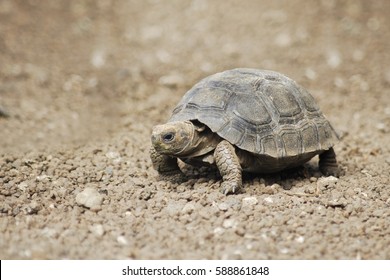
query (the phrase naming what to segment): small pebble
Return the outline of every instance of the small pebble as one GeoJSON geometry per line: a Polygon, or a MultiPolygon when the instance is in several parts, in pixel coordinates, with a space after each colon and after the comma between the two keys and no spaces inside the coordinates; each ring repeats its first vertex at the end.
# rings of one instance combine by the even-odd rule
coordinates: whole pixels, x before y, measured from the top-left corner
{"type": "Polygon", "coordinates": [[[110,151],[106,153],[106,157],[110,159],[115,159],[120,158],[120,153],[115,151],[110,151]]]}
{"type": "Polygon", "coordinates": [[[250,197],[246,197],[242,199],[242,207],[247,207],[255,205],[258,203],[258,199],[256,197],[252,196],[250,197]]]}
{"type": "Polygon", "coordinates": [[[339,179],[333,176],[329,176],[327,177],[323,177],[318,179],[317,182],[317,187],[321,188],[329,186],[331,186],[337,183],[338,180],[339,179]]]}
{"type": "Polygon", "coordinates": [[[339,52],[335,50],[331,50],[333,51],[329,51],[327,55],[327,62],[328,66],[334,69],[340,66],[340,65],[342,61],[341,56],[339,52]]]}
{"type": "Polygon", "coordinates": [[[284,188],[279,184],[275,183],[271,185],[270,188],[276,190],[284,188]]]}
{"type": "Polygon", "coordinates": [[[300,236],[295,239],[296,241],[296,242],[300,243],[304,243],[305,239],[303,236],[300,236]]]}
{"type": "Polygon", "coordinates": [[[280,47],[288,47],[292,44],[292,40],[290,34],[288,33],[281,33],[277,35],[274,42],[275,42],[276,45],[280,47]]]}
{"type": "Polygon", "coordinates": [[[164,86],[171,87],[176,87],[184,84],[184,78],[180,75],[176,74],[172,74],[170,75],[162,76],[158,81],[159,84],[164,86]]]}
{"type": "Polygon", "coordinates": [[[327,202],[326,205],[332,207],[339,207],[343,208],[346,207],[347,203],[347,202],[345,198],[341,198],[339,199],[333,199],[327,202]]]}
{"type": "Polygon", "coordinates": [[[216,227],[213,231],[214,234],[217,235],[221,235],[225,232],[224,228],[220,227],[216,227]]]}
{"type": "Polygon", "coordinates": [[[313,69],[309,68],[308,67],[305,71],[305,76],[310,80],[316,80],[317,76],[317,74],[313,69]]]}
{"type": "Polygon", "coordinates": [[[223,227],[226,228],[235,228],[237,225],[238,224],[236,220],[234,219],[225,219],[223,222],[223,227]]]}
{"type": "Polygon", "coordinates": [[[77,193],[76,200],[77,204],[78,204],[87,208],[90,208],[95,209],[101,206],[102,202],[103,202],[103,198],[99,192],[96,189],[88,187],[78,194],[77,193]]]}
{"type": "Polygon", "coordinates": [[[159,50],[156,52],[156,56],[160,62],[165,63],[170,63],[172,60],[173,59],[172,55],[168,52],[164,50],[159,50]]]}
{"type": "Polygon", "coordinates": [[[106,52],[103,50],[95,50],[92,55],[91,58],[91,64],[96,68],[101,68],[106,64],[107,56],[106,52]]]}
{"type": "Polygon", "coordinates": [[[280,249],[280,253],[284,254],[288,254],[289,253],[289,249],[285,248],[281,248],[283,249],[280,249]]]}
{"type": "Polygon", "coordinates": [[[28,183],[24,181],[22,182],[18,185],[18,188],[23,191],[26,191],[28,187],[28,183]]]}
{"type": "Polygon", "coordinates": [[[50,180],[50,176],[43,174],[44,175],[40,175],[36,177],[36,180],[40,182],[42,181],[46,181],[50,180]]]}
{"type": "Polygon", "coordinates": [[[83,90],[83,86],[84,80],[81,76],[77,75],[71,75],[69,79],[63,84],[63,90],[67,92],[80,92],[83,90]]]}
{"type": "Polygon", "coordinates": [[[38,212],[41,208],[41,207],[38,202],[34,201],[33,201],[27,206],[26,210],[28,215],[29,214],[34,214],[38,213],[38,212]]]}
{"type": "Polygon", "coordinates": [[[189,202],[182,208],[181,212],[185,214],[191,214],[195,209],[195,205],[191,202],[189,202]]]}
{"type": "Polygon", "coordinates": [[[117,242],[122,245],[127,245],[128,243],[127,239],[122,235],[121,235],[117,237],[117,242]]]}
{"type": "Polygon", "coordinates": [[[310,179],[310,182],[316,182],[317,180],[317,178],[315,177],[310,177],[309,181],[310,179]]]}
{"type": "Polygon", "coordinates": [[[316,192],[317,190],[314,186],[310,185],[306,188],[308,189],[304,192],[311,194],[317,193],[316,192]]]}
{"type": "Polygon", "coordinates": [[[377,129],[382,132],[386,132],[386,124],[381,122],[379,123],[377,123],[376,126],[377,129]]]}
{"type": "Polygon", "coordinates": [[[242,237],[245,235],[245,230],[244,229],[240,227],[241,228],[236,228],[235,231],[236,234],[242,237]]]}
{"type": "Polygon", "coordinates": [[[218,204],[218,209],[222,211],[227,211],[229,207],[229,205],[227,203],[223,202],[218,204]]]}
{"type": "Polygon", "coordinates": [[[334,85],[338,88],[343,89],[347,86],[346,85],[344,81],[341,77],[335,77],[334,81],[334,85]]]}
{"type": "Polygon", "coordinates": [[[89,227],[90,232],[99,237],[104,235],[105,231],[103,225],[99,224],[95,224],[89,227]]]}

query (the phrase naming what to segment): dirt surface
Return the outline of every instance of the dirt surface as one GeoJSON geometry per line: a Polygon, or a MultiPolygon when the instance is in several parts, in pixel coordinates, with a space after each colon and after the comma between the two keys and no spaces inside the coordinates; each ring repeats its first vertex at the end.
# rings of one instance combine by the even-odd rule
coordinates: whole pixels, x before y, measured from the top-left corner
{"type": "Polygon", "coordinates": [[[263,1],[145,1],[31,1],[0,0],[0,259],[7,259],[361,259],[390,259],[390,136],[390,1],[263,1]],[[315,158],[296,174],[277,174],[263,177],[245,176],[243,193],[226,196],[219,192],[221,181],[216,173],[201,174],[188,170],[189,180],[179,185],[157,180],[149,158],[151,126],[166,122],[176,103],[193,84],[207,75],[237,67],[246,67],[275,70],[296,80],[310,91],[343,139],[334,147],[344,174],[339,178],[321,177],[315,158]]]}

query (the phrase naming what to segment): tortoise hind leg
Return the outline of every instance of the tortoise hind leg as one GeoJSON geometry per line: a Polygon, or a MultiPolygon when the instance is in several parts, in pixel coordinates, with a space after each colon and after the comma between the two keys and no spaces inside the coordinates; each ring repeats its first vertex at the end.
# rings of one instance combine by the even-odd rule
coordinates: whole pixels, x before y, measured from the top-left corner
{"type": "Polygon", "coordinates": [[[339,171],[335,153],[333,148],[330,148],[330,149],[326,151],[319,155],[319,168],[322,174],[326,176],[334,176],[338,177],[339,175],[339,171]]]}
{"type": "Polygon", "coordinates": [[[240,189],[242,185],[242,169],[238,158],[236,154],[234,146],[227,141],[223,139],[217,146],[214,152],[214,156],[216,164],[223,179],[221,190],[220,191],[226,195],[230,193],[234,193],[240,189]]]}

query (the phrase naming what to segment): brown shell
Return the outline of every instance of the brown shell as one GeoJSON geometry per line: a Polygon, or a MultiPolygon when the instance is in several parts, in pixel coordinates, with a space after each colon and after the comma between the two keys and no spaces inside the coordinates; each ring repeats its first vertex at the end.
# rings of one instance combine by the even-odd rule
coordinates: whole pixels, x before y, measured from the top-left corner
{"type": "Polygon", "coordinates": [[[333,146],[338,140],[337,134],[319,109],[314,99],[307,90],[300,86],[291,79],[279,73],[271,71],[241,68],[226,71],[212,75],[202,80],[186,93],[175,109],[169,121],[197,120],[205,124],[214,132],[231,143],[244,150],[261,155],[266,155],[276,158],[289,157],[326,150],[333,146]]]}

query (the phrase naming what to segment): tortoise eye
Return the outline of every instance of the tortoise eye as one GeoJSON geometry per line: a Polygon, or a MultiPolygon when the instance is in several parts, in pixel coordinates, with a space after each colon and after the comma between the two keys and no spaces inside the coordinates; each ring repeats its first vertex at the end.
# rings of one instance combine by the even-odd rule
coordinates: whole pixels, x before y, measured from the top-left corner
{"type": "Polygon", "coordinates": [[[175,136],[176,135],[172,132],[168,132],[170,133],[167,133],[162,136],[162,140],[166,143],[168,143],[174,140],[175,136]]]}

